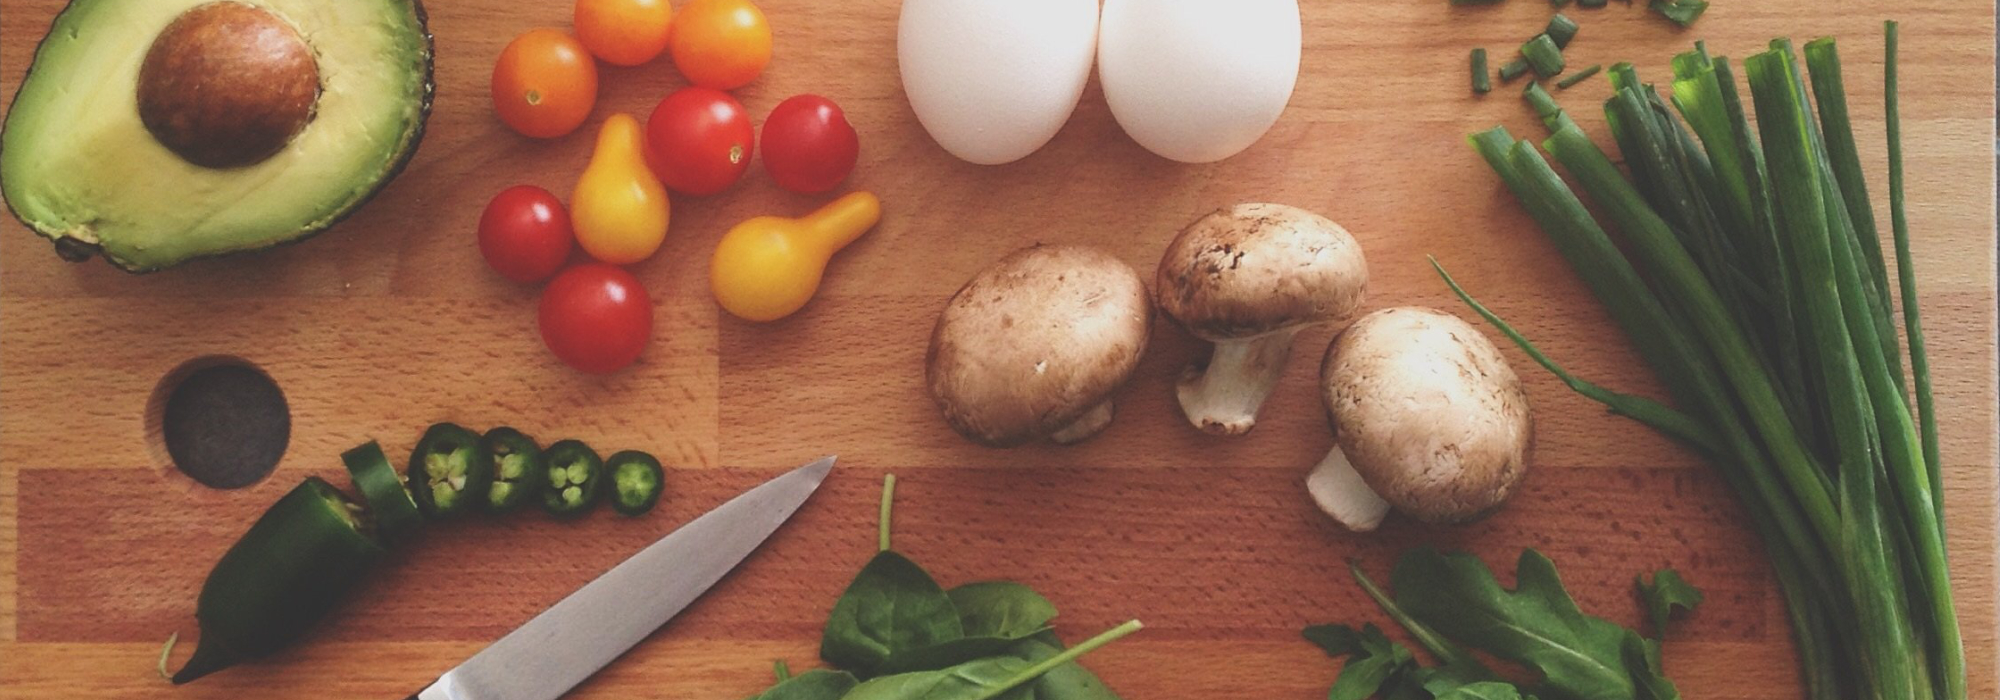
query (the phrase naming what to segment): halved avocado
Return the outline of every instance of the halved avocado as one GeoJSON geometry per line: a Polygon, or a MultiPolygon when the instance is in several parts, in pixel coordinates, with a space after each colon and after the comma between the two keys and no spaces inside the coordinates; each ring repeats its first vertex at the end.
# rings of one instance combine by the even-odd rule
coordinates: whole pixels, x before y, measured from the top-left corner
{"type": "Polygon", "coordinates": [[[399,172],[416,150],[433,97],[432,44],[419,0],[71,0],[44,38],[0,132],[0,190],[15,216],[73,261],[99,254],[129,272],[152,271],[198,257],[258,249],[299,240],[330,226],[356,209],[399,172]]]}

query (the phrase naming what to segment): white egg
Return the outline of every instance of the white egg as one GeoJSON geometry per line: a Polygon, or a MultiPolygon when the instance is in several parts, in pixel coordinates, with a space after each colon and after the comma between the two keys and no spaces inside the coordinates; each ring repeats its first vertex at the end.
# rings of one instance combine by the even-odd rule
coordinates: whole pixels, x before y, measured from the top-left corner
{"type": "Polygon", "coordinates": [[[1192,163],[1215,162],[1247,149],[1274,124],[1290,99],[1297,77],[1301,52],[1301,24],[1297,0],[1104,0],[1099,41],[1098,72],[1108,104],[1119,125],[1141,146],[1168,159],[1192,163]]]}
{"type": "Polygon", "coordinates": [[[976,164],[1000,164],[1024,158],[1052,139],[1073,111],[1088,79],[1097,40],[1098,5],[1096,0],[904,0],[898,27],[898,59],[904,89],[916,116],[935,141],[953,155],[976,164]]]}

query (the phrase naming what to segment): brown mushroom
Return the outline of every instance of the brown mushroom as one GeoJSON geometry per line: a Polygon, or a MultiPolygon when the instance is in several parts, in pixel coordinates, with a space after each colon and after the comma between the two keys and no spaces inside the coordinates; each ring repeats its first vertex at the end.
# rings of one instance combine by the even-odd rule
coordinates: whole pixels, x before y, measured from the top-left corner
{"type": "Polygon", "coordinates": [[[1322,509],[1353,531],[1374,530],[1390,507],[1427,523],[1459,524],[1489,514],[1506,499],[1527,469],[1533,425],[1522,383],[1492,341],[1453,314],[1417,306],[1378,310],[1357,320],[1332,342],[1321,365],[1322,398],[1337,443],[1308,479],[1307,488],[1322,509]]]}
{"type": "Polygon", "coordinates": [[[1294,337],[1308,326],[1345,321],[1359,308],[1365,293],[1368,271],[1359,245],[1342,226],[1311,212],[1281,204],[1251,203],[1218,210],[1191,223],[1170,243],[1158,267],[1155,283],[1160,309],[1197,337],[1215,343],[1206,366],[1189,366],[1178,383],[1178,400],[1189,422],[1208,433],[1239,436],[1254,428],[1256,413],[1282,376],[1294,337]]]}
{"type": "Polygon", "coordinates": [[[1150,336],[1152,312],[1142,279],[1129,265],[1096,248],[1054,245],[1026,248],[1009,255],[973,277],[949,301],[933,329],[926,361],[927,386],[948,423],[968,440],[1002,448],[1045,438],[1066,444],[1084,440],[1109,425],[1113,412],[1110,394],[1133,374],[1150,336]]]}

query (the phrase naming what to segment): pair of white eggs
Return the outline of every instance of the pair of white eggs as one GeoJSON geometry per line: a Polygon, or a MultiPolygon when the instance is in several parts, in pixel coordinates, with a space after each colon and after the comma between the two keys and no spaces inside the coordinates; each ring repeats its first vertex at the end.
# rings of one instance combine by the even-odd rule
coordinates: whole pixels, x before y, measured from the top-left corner
{"type": "Polygon", "coordinates": [[[1054,137],[1079,102],[1095,58],[1101,85],[1112,114],[1125,132],[1146,149],[1172,160],[1193,163],[1214,162],[1243,151],[1270,129],[1288,103],[1296,81],[1301,51],[1301,24],[1297,0],[1103,0],[1101,14],[1098,0],[903,0],[898,30],[898,59],[904,89],[921,124],[946,151],[973,164],[1001,164],[1024,158],[1054,137]]]}

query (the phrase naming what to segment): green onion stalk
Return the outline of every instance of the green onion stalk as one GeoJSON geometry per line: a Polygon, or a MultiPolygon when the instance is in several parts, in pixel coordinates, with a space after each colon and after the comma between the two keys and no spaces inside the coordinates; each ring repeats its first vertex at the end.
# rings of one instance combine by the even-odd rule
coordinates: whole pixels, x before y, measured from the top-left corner
{"type": "Polygon", "coordinates": [[[1571,375],[1433,263],[1453,293],[1572,389],[1689,446],[1709,460],[1745,504],[1774,566],[1798,649],[1805,692],[1813,699],[1966,699],[1964,656],[1946,559],[1938,438],[1905,214],[1897,92],[1896,23],[1889,22],[1885,68],[1890,224],[1896,287],[1862,172],[1836,44],[1826,37],[1806,44],[1802,62],[1783,38],[1741,62],[1749,93],[1746,101],[1731,62],[1700,45],[1674,58],[1672,86],[1665,97],[1622,62],[1607,70],[1615,92],[1603,109],[1625,168],[1589,138],[1546,90],[1531,84],[1523,95],[1551,134],[1539,146],[1496,127],[1468,140],[1597,297],[1667,389],[1667,401],[1625,394],[1571,375]]]}

